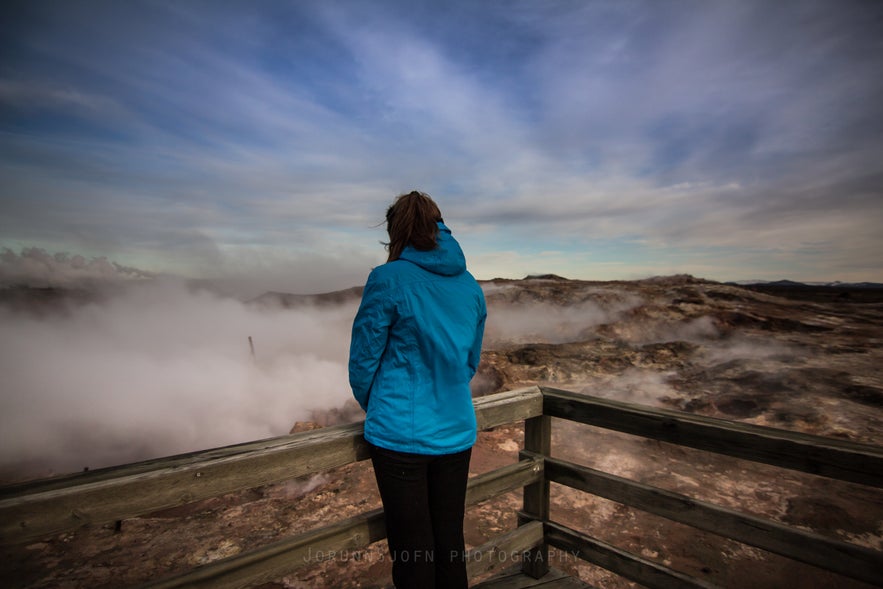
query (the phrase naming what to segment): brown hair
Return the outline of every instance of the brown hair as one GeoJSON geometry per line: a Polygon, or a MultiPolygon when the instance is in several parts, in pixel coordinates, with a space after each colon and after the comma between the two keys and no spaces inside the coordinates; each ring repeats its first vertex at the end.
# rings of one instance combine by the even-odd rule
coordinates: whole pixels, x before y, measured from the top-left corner
{"type": "Polygon", "coordinates": [[[387,226],[390,242],[386,244],[389,254],[388,261],[397,260],[406,246],[411,245],[416,249],[425,251],[434,249],[437,245],[438,228],[437,223],[443,221],[439,208],[429,195],[416,191],[398,196],[394,202],[388,209],[386,214],[387,226]]]}

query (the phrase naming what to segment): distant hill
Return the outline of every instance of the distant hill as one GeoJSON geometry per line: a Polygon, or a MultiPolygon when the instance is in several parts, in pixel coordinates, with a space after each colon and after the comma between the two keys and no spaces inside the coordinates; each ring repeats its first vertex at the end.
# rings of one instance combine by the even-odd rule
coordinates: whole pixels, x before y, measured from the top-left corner
{"type": "Polygon", "coordinates": [[[360,300],[362,295],[363,287],[359,286],[342,290],[316,294],[297,294],[277,292],[268,292],[248,301],[247,303],[262,306],[282,307],[287,309],[308,306],[333,306],[360,300]]]}
{"type": "Polygon", "coordinates": [[[777,281],[744,281],[736,283],[732,282],[726,284],[737,286],[751,290],[795,300],[805,300],[819,302],[865,303],[883,303],[883,284],[871,282],[847,283],[843,282],[805,283],[788,280],[777,281]]]}
{"type": "Polygon", "coordinates": [[[570,279],[554,274],[541,274],[537,275],[529,275],[524,278],[524,280],[548,280],[567,281],[570,279]]]}
{"type": "Polygon", "coordinates": [[[883,288],[883,283],[866,282],[852,283],[847,283],[834,282],[826,284],[826,286],[838,288],[860,288],[879,289],[883,288]]]}
{"type": "Polygon", "coordinates": [[[858,288],[883,289],[883,283],[869,282],[859,282],[855,283],[835,281],[829,282],[815,282],[807,283],[783,279],[775,281],[751,280],[726,282],[725,284],[741,286],[791,287],[800,288],[849,288],[854,289],[858,288]]]}

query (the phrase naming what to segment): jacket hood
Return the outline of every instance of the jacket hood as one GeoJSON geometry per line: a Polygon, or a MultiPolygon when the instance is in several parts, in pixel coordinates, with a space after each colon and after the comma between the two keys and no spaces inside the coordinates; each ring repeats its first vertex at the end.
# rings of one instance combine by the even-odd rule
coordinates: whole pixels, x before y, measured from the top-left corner
{"type": "Polygon", "coordinates": [[[450,230],[442,222],[438,222],[439,233],[437,239],[437,247],[427,251],[418,250],[410,245],[405,247],[399,258],[415,264],[433,273],[448,276],[454,276],[463,273],[466,269],[465,257],[459,244],[453,237],[450,230]]]}

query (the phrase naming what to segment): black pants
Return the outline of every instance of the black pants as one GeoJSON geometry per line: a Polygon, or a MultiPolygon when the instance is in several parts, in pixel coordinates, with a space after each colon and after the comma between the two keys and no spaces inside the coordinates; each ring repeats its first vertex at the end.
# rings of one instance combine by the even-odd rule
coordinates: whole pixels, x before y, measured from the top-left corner
{"type": "Polygon", "coordinates": [[[393,561],[393,581],[397,589],[464,589],[468,587],[463,530],[466,488],[471,450],[445,455],[424,455],[398,452],[370,445],[371,458],[384,509],[390,555],[393,561]]]}

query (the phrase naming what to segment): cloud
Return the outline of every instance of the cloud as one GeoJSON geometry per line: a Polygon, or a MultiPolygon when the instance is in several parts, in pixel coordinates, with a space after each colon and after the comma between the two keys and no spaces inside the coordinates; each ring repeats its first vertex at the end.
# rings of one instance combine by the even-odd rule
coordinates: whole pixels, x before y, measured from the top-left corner
{"type": "Polygon", "coordinates": [[[23,111],[30,111],[43,109],[50,110],[64,110],[97,120],[111,115],[121,108],[116,102],[104,96],[87,93],[68,87],[54,85],[50,83],[18,80],[0,80],[0,103],[7,108],[13,108],[23,111]]]}
{"type": "MultiPolygon", "coordinates": [[[[563,174],[560,164],[504,202],[484,203],[480,215],[486,222],[495,214],[512,223],[578,236],[635,236],[663,246],[716,247],[722,246],[791,247],[797,252],[832,214],[843,219],[868,242],[878,243],[879,210],[869,197],[879,201],[878,165],[870,162],[883,152],[879,105],[882,85],[872,72],[879,64],[858,48],[875,44],[860,8],[852,3],[833,10],[828,4],[808,3],[770,10],[766,4],[710,5],[681,16],[669,3],[611,9],[598,3],[560,15],[534,21],[546,41],[532,61],[545,120],[546,149],[555,149],[562,159],[586,162],[583,174],[563,174]],[[550,176],[565,178],[545,185],[550,176]]],[[[836,220],[824,232],[834,248],[842,249],[848,233],[836,220]]]]}

